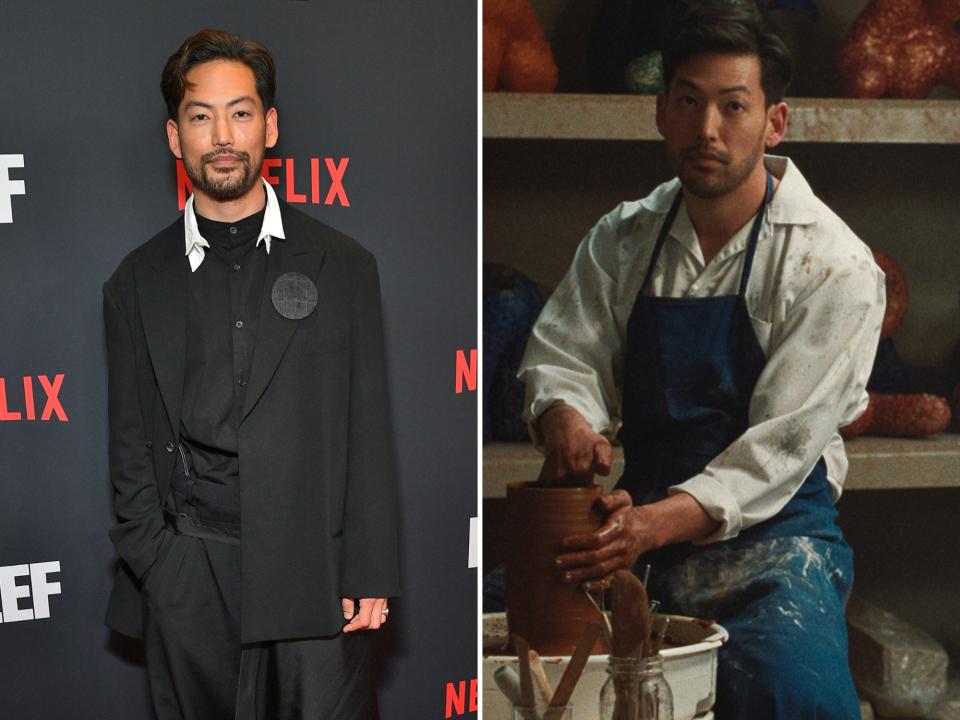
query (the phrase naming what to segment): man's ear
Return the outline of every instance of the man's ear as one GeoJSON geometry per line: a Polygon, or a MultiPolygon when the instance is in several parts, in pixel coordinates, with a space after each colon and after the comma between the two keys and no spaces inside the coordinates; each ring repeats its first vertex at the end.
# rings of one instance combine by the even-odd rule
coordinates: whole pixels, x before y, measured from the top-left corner
{"type": "Polygon", "coordinates": [[[277,143],[279,134],[278,125],[278,117],[276,108],[272,107],[265,114],[266,131],[265,136],[265,147],[270,148],[274,147],[277,143]]]}
{"type": "Polygon", "coordinates": [[[767,109],[767,123],[765,139],[765,144],[767,148],[772,148],[779,144],[785,135],[787,129],[788,117],[788,106],[784,101],[773,105],[767,109]]]}
{"type": "Polygon", "coordinates": [[[168,141],[168,145],[173,155],[178,159],[182,159],[182,155],[180,145],[179,131],[177,122],[169,118],[166,122],[166,129],[168,141]]]}
{"type": "Polygon", "coordinates": [[[655,119],[657,128],[661,136],[664,137],[664,129],[665,121],[664,117],[666,100],[666,92],[656,94],[656,108],[655,119]]]}

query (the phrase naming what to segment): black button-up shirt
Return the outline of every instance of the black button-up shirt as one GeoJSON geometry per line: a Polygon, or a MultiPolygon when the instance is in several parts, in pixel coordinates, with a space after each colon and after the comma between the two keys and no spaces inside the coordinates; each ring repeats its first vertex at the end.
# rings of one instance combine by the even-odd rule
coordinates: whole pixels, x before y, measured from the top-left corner
{"type": "Polygon", "coordinates": [[[239,519],[239,491],[238,430],[255,343],[260,304],[268,265],[268,254],[264,243],[256,244],[262,227],[265,210],[232,223],[218,222],[196,215],[199,232],[210,246],[201,265],[192,273],[187,266],[186,356],[181,434],[194,482],[192,493],[198,517],[210,519],[239,519]]]}

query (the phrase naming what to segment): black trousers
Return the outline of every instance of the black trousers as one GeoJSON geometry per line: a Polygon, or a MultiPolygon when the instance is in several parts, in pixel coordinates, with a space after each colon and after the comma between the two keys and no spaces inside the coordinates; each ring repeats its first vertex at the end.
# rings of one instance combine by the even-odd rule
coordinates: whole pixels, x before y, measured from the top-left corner
{"type": "Polygon", "coordinates": [[[144,577],[144,644],[151,696],[158,720],[368,720],[375,717],[375,699],[369,672],[369,636],[363,632],[324,637],[240,645],[240,544],[182,533],[182,528],[167,528],[156,562],[144,577]]]}

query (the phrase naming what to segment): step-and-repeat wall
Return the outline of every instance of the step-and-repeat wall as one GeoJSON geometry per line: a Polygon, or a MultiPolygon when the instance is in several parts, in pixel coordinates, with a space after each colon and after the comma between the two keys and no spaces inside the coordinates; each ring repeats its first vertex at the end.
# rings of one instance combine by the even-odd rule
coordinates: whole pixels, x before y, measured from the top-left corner
{"type": "Polygon", "coordinates": [[[222,28],[267,45],[277,59],[280,139],[262,168],[280,198],[357,239],[376,256],[381,274],[400,486],[403,596],[393,602],[390,622],[375,634],[381,719],[475,717],[477,573],[470,553],[476,508],[476,176],[477,128],[476,3],[456,0],[282,0],[126,2],[115,0],[4,2],[0,3],[0,716],[25,720],[132,720],[151,718],[141,646],[106,629],[102,622],[116,559],[106,531],[113,521],[107,465],[106,370],[100,286],[127,253],[177,218],[185,190],[164,135],[165,110],[158,84],[163,63],[185,37],[204,27],[222,28]]]}

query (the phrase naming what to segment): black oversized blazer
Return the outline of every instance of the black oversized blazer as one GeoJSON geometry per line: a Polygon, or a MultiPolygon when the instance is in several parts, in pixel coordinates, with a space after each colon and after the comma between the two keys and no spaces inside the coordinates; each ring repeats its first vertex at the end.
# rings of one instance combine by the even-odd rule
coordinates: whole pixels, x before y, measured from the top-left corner
{"type": "MultiPolygon", "coordinates": [[[[397,494],[393,461],[378,273],[374,257],[353,240],[280,201],[285,239],[273,238],[260,309],[258,330],[239,431],[242,526],[241,642],[332,635],[344,625],[340,597],[395,597],[399,592],[397,494]],[[279,275],[295,271],[312,279],[320,297],[314,313],[302,320],[285,319],[273,307],[269,293],[279,275]]],[[[164,526],[161,503],[169,488],[180,424],[185,362],[186,277],[189,270],[184,243],[184,222],[182,218],[130,253],[103,287],[108,362],[109,458],[116,522],[109,533],[121,559],[107,609],[106,624],[128,636],[142,633],[141,579],[156,559],[164,526]]]]}

